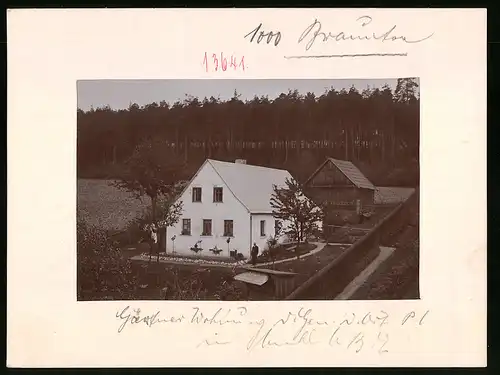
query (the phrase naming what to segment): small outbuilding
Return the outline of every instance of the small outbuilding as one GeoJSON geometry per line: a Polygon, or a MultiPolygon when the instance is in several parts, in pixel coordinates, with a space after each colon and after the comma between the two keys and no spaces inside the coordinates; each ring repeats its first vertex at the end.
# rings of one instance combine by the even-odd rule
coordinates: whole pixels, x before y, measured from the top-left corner
{"type": "Polygon", "coordinates": [[[349,161],[327,158],[314,172],[306,181],[304,185],[308,193],[312,199],[319,203],[344,210],[356,210],[359,206],[374,205],[374,199],[375,187],[362,173],[353,163],[349,161]]]}
{"type": "Polygon", "coordinates": [[[244,267],[245,271],[236,275],[234,279],[241,282],[245,285],[245,292],[248,299],[258,300],[259,299],[283,299],[291,293],[295,287],[295,279],[296,273],[272,270],[262,268],[244,267]]]}

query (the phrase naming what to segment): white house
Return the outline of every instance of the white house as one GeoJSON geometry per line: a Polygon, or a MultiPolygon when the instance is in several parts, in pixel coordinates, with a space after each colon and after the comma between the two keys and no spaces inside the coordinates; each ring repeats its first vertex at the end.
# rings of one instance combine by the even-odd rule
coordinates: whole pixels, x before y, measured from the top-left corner
{"type": "MultiPolygon", "coordinates": [[[[249,165],[243,160],[237,160],[233,163],[207,159],[184,189],[179,198],[183,203],[183,211],[179,220],[176,224],[167,228],[166,245],[168,254],[174,251],[180,255],[195,255],[194,246],[204,249],[196,254],[200,256],[211,256],[215,255],[209,250],[215,247],[222,250],[219,255],[223,257],[228,257],[230,251],[236,250],[247,258],[250,258],[250,250],[254,242],[258,245],[261,253],[266,247],[266,241],[271,237],[275,237],[276,225],[287,225],[276,220],[273,216],[270,201],[273,191],[273,185],[280,187],[285,187],[285,180],[292,177],[288,171],[258,166],[249,165]]],[[[276,237],[279,243],[287,242],[286,235],[276,237]]]]}

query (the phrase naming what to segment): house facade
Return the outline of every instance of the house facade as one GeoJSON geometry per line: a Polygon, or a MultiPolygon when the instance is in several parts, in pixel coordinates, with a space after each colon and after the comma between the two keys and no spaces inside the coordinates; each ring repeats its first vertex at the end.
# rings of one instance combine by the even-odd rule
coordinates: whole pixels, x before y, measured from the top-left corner
{"type": "MultiPolygon", "coordinates": [[[[186,186],[179,198],[184,204],[180,220],[174,225],[167,228],[166,245],[167,253],[174,253],[181,255],[213,256],[217,254],[222,257],[229,257],[231,252],[236,251],[249,259],[250,250],[254,242],[258,245],[261,253],[265,248],[267,240],[275,235],[276,228],[284,224],[273,217],[270,199],[273,192],[273,185],[284,186],[286,178],[292,178],[288,171],[249,165],[243,160],[238,160],[234,163],[207,159],[186,186]]],[[[281,243],[289,241],[285,235],[275,237],[281,243]]]]}
{"type": "Polygon", "coordinates": [[[330,158],[327,158],[308,179],[304,184],[309,196],[318,203],[325,204],[334,209],[351,210],[356,210],[358,203],[362,206],[373,205],[374,201],[375,186],[370,182],[352,162],[330,158]]]}

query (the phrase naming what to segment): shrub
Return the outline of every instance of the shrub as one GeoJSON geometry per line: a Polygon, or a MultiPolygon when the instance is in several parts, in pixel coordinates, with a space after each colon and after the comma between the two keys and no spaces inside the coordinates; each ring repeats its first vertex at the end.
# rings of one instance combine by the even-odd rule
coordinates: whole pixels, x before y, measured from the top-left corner
{"type": "Polygon", "coordinates": [[[267,250],[267,252],[266,257],[273,262],[275,262],[277,254],[279,250],[278,240],[274,237],[270,237],[266,242],[267,247],[265,251],[267,250]]]}
{"type": "Polygon", "coordinates": [[[111,241],[107,236],[105,230],[88,224],[79,218],[77,221],[77,296],[78,300],[121,299],[128,299],[133,298],[135,290],[135,283],[136,279],[132,270],[130,262],[124,257],[119,249],[113,245],[111,241]]]}
{"type": "Polygon", "coordinates": [[[143,242],[144,241],[148,241],[150,236],[145,229],[144,229],[146,225],[150,223],[150,215],[147,211],[144,215],[135,219],[128,224],[126,230],[129,234],[130,241],[133,243],[143,242]]]}
{"type": "Polygon", "coordinates": [[[177,268],[169,267],[164,270],[169,273],[169,277],[164,288],[163,289],[165,294],[164,298],[174,300],[202,300],[206,298],[208,294],[208,292],[202,277],[202,273],[198,271],[194,271],[189,277],[182,276],[177,268]]]}
{"type": "Polygon", "coordinates": [[[215,298],[218,300],[234,301],[241,300],[243,296],[242,290],[233,282],[231,277],[231,279],[222,281],[215,294],[215,298]]]}
{"type": "Polygon", "coordinates": [[[188,274],[184,273],[173,267],[166,268],[168,275],[168,280],[166,280],[165,286],[161,291],[162,299],[177,300],[204,300],[208,299],[225,300],[241,300],[242,296],[242,292],[233,281],[234,273],[220,278],[213,274],[209,269],[205,270],[199,269],[188,274]]]}

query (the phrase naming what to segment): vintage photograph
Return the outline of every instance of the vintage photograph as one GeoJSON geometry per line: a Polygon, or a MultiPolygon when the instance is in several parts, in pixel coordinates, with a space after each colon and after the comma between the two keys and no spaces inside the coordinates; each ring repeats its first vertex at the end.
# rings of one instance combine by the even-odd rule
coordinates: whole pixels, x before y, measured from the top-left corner
{"type": "Polygon", "coordinates": [[[381,79],[245,80],[228,79],[180,80],[83,80],[77,82],[77,297],[78,301],[105,300],[377,300],[419,299],[419,158],[420,102],[419,79],[414,77],[381,79]]]}

